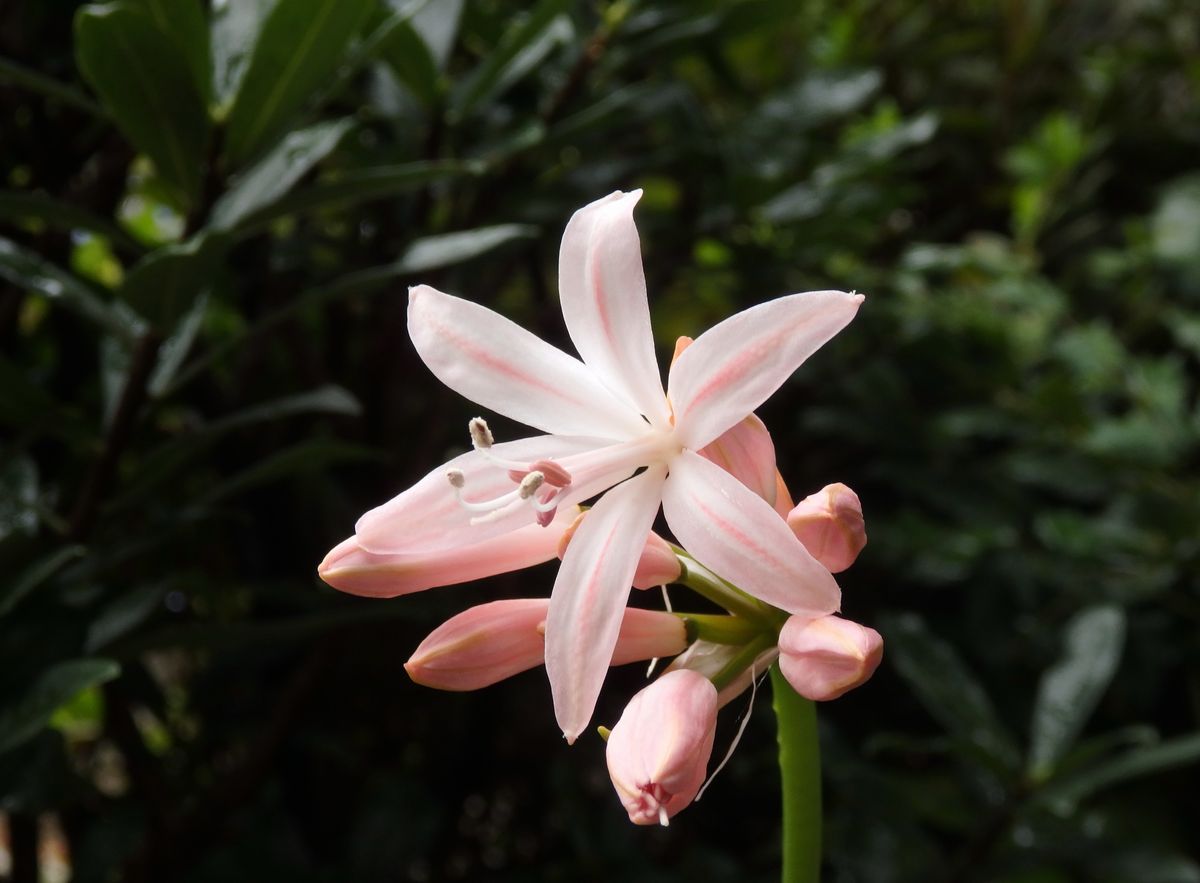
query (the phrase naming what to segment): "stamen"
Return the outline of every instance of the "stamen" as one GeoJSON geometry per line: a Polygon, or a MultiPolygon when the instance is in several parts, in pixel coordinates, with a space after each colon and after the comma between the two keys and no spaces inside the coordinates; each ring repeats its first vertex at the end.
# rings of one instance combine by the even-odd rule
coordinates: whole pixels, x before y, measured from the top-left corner
{"type": "Polygon", "coordinates": [[[457,490],[461,490],[465,485],[465,474],[461,469],[451,468],[446,471],[446,476],[451,486],[457,490]]]}
{"type": "Polygon", "coordinates": [[[491,448],[494,443],[494,438],[486,421],[482,417],[477,417],[469,420],[469,430],[473,446],[476,450],[485,450],[491,448]]]}
{"type": "Polygon", "coordinates": [[[520,499],[527,500],[531,498],[546,480],[542,472],[534,471],[527,474],[521,481],[518,487],[518,492],[520,499]]]}

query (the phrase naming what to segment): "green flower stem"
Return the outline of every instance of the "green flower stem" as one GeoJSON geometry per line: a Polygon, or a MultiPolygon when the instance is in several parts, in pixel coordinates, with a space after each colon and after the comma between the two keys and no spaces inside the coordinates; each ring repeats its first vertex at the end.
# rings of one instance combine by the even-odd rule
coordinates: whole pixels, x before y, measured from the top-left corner
{"type": "Polygon", "coordinates": [[[797,694],[775,664],[770,671],[773,693],[773,704],[776,715],[783,803],[782,826],[782,846],[783,858],[782,883],[820,883],[822,830],[821,821],[821,784],[820,757],[815,704],[797,694]]]}
{"type": "Polygon", "coordinates": [[[699,639],[719,644],[743,645],[763,632],[761,628],[740,617],[715,614],[700,614],[681,612],[673,614],[684,622],[689,642],[699,639]]]}
{"type": "Polygon", "coordinates": [[[683,571],[677,581],[732,613],[760,626],[769,626],[778,630],[787,615],[758,601],[722,579],[694,560],[681,549],[675,548],[683,571]]]}
{"type": "Polygon", "coordinates": [[[723,689],[752,665],[757,657],[774,646],[777,640],[774,634],[762,634],[748,643],[718,672],[709,679],[719,691],[723,689]]]}

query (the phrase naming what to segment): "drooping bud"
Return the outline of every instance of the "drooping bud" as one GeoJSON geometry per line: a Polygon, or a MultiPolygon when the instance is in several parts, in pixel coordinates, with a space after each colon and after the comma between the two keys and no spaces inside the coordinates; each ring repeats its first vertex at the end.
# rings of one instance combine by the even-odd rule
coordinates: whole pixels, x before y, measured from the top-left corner
{"type": "Polygon", "coordinates": [[[793,688],[804,697],[816,701],[835,699],[868,680],[880,664],[883,651],[882,636],[875,630],[836,616],[830,615],[813,619],[794,615],[786,622],[779,636],[779,668],[793,688]]]}
{"type": "MultiPolygon", "coordinates": [[[[680,577],[682,570],[679,560],[673,549],[662,537],[651,531],[638,563],[632,582],[634,587],[643,590],[673,583],[680,577]]],[[[587,513],[581,513],[562,535],[558,547],[558,558],[563,559],[570,541],[587,513]]]]}
{"type": "Polygon", "coordinates": [[[631,821],[640,825],[658,824],[667,825],[668,819],[691,803],[703,782],[714,739],[717,708],[717,691],[708,679],[694,671],[681,670],[664,674],[633,697],[609,736],[606,751],[610,776],[631,821]]]}
{"type": "Polygon", "coordinates": [[[858,495],[846,485],[838,483],[829,485],[801,501],[787,516],[787,521],[792,530],[811,554],[832,573],[838,573],[848,568],[866,545],[867,539],[861,505],[858,495]]]}
{"type": "Polygon", "coordinates": [[[438,586],[455,584],[525,568],[553,559],[557,553],[560,538],[579,512],[575,506],[559,512],[551,525],[533,524],[475,544],[426,552],[386,554],[369,552],[361,548],[353,536],[334,547],[318,567],[318,574],[328,585],[351,594],[373,597],[395,597],[438,586]]]}
{"type": "MultiPolygon", "coordinates": [[[[472,607],[453,617],[434,630],[420,645],[404,667],[414,682],[433,688],[456,691],[480,689],[542,664],[544,660],[544,631],[549,599],[508,599],[472,607]]],[[[624,613],[612,664],[617,665],[677,654],[687,645],[685,626],[679,618],[659,611],[629,608],[624,613]]]]}

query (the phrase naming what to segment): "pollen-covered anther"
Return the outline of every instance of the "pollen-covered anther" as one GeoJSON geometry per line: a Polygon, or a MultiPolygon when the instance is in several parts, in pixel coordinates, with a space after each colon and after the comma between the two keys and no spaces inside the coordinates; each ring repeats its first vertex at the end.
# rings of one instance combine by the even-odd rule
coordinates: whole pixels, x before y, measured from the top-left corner
{"type": "Polygon", "coordinates": [[[494,438],[486,421],[481,417],[477,417],[469,420],[469,431],[473,446],[476,450],[486,450],[492,447],[494,443],[494,438]]]}
{"type": "Polygon", "coordinates": [[[545,481],[545,475],[539,471],[531,471],[521,479],[518,489],[519,497],[524,500],[530,499],[543,484],[545,481]]]}
{"type": "Polygon", "coordinates": [[[461,490],[465,485],[465,475],[461,469],[451,468],[446,471],[446,476],[451,486],[457,490],[461,490]]]}

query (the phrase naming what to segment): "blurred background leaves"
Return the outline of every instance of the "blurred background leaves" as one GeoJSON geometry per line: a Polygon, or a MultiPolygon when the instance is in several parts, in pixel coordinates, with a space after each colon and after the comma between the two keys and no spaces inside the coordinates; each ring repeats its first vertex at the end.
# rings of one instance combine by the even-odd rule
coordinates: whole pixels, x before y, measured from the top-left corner
{"type": "MultiPolygon", "coordinates": [[[[608,789],[599,739],[562,746],[539,672],[471,696],[425,693],[407,682],[400,665],[429,628],[472,601],[548,592],[554,567],[386,603],[341,597],[315,581],[315,564],[357,518],[464,445],[470,406],[435,383],[406,343],[404,287],[422,281],[485,303],[562,344],[554,277],[558,238],[572,210],[612,189],[645,189],[638,216],[660,352],[736,309],[789,291],[838,286],[870,295],[854,327],[815,357],[763,411],[795,494],[844,480],[863,496],[872,543],[844,582],[846,614],[885,631],[886,664],[868,687],[821,709],[827,776],[826,878],[837,881],[1199,882],[1197,770],[1200,759],[1200,400],[1200,21],[1185,0],[1056,3],[773,0],[506,4],[484,0],[129,0],[89,5],[57,0],[0,9],[0,282],[0,789],[11,880],[220,880],[769,880],[776,877],[778,818],[770,712],[756,707],[747,737],[708,795],[667,830],[632,829],[608,789]]],[[[615,671],[596,719],[611,724],[641,673],[615,671]]]]}

